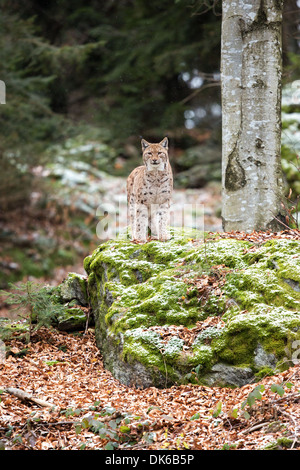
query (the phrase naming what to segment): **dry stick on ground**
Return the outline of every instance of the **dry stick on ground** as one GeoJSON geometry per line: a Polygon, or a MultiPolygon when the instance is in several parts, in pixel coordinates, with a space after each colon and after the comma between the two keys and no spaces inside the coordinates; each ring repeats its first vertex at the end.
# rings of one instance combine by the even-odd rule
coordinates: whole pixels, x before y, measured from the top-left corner
{"type": "Polygon", "coordinates": [[[1,388],[0,386],[0,389],[4,392],[8,393],[22,400],[23,401],[27,401],[32,402],[42,407],[54,407],[56,406],[52,403],[39,399],[35,397],[31,394],[22,390],[15,388],[10,387],[6,388],[1,388]]]}
{"type": "Polygon", "coordinates": [[[293,438],[293,442],[291,448],[292,449],[294,448],[295,444],[299,442],[298,439],[298,428],[297,423],[293,416],[289,413],[288,413],[277,406],[275,405],[273,405],[276,410],[277,408],[278,413],[283,414],[281,415],[285,416],[290,422],[291,420],[294,426],[294,433],[289,437],[293,438]]]}
{"type": "Polygon", "coordinates": [[[264,422],[257,424],[240,432],[240,434],[248,434],[264,427],[270,424],[269,422],[264,422]]]}

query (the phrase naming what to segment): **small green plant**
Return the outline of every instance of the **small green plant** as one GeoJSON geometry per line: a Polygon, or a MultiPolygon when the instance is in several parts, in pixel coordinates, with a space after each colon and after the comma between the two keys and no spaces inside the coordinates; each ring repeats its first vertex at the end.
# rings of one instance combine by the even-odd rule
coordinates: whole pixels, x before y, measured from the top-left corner
{"type": "Polygon", "coordinates": [[[200,413],[198,412],[194,414],[190,419],[191,421],[194,420],[201,418],[200,417],[200,413]]]}
{"type": "Polygon", "coordinates": [[[28,322],[28,342],[30,342],[33,330],[38,329],[42,326],[50,326],[60,313],[62,313],[64,309],[64,305],[55,304],[51,301],[49,289],[47,286],[42,286],[31,281],[25,283],[9,284],[9,290],[1,290],[0,295],[4,297],[6,304],[14,306],[13,310],[17,312],[18,316],[28,322]]]}
{"type": "MultiPolygon", "coordinates": [[[[259,384],[249,393],[246,399],[242,402],[240,406],[237,406],[232,409],[230,413],[230,418],[237,419],[238,417],[242,417],[246,419],[250,419],[250,411],[253,410],[254,405],[258,402],[261,402],[264,391],[266,390],[264,384],[259,384]]],[[[281,384],[274,383],[269,386],[269,388],[272,392],[277,394],[282,398],[285,392],[285,388],[290,389],[294,386],[291,382],[285,382],[281,384]]],[[[215,408],[214,413],[216,413],[217,408],[215,408]]]]}
{"type": "Polygon", "coordinates": [[[275,383],[271,385],[271,391],[276,393],[278,394],[282,397],[283,396],[285,392],[283,387],[280,385],[276,383],[275,383]]]}
{"type": "Polygon", "coordinates": [[[271,442],[263,449],[268,450],[275,450],[288,449],[292,447],[294,443],[295,442],[291,439],[284,437],[280,437],[275,441],[271,442]]]}
{"type": "Polygon", "coordinates": [[[261,400],[262,398],[262,393],[263,393],[265,389],[264,385],[260,384],[261,385],[258,385],[249,393],[247,398],[242,404],[242,408],[243,408],[247,405],[249,405],[250,408],[254,405],[257,400],[261,400]]]}
{"type": "Polygon", "coordinates": [[[62,413],[60,414],[65,414],[66,417],[73,416],[75,415],[76,416],[80,415],[84,410],[80,408],[75,409],[69,408],[60,412],[62,413]]]}
{"type": "Polygon", "coordinates": [[[221,450],[227,450],[236,449],[236,444],[232,444],[226,443],[222,446],[221,450]]]}
{"type": "MultiPolygon", "coordinates": [[[[146,444],[154,442],[153,441],[155,433],[149,431],[149,425],[148,421],[144,421],[140,416],[135,416],[125,412],[120,413],[114,408],[110,406],[107,406],[97,412],[84,417],[81,421],[75,424],[75,429],[78,436],[84,430],[88,430],[96,434],[98,434],[103,441],[103,449],[107,450],[111,450],[131,447],[142,439],[146,444]]],[[[95,408],[94,406],[89,409],[95,408]]]]}
{"type": "Polygon", "coordinates": [[[212,415],[215,419],[216,418],[221,414],[222,410],[222,403],[223,402],[219,401],[218,402],[212,411],[212,415]]]}

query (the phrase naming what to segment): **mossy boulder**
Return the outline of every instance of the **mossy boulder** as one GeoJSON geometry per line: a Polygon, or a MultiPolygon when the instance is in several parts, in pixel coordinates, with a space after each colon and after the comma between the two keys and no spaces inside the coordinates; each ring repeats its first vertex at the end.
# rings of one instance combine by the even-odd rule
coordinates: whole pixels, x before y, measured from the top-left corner
{"type": "Polygon", "coordinates": [[[58,287],[56,293],[59,298],[60,302],[70,302],[76,300],[80,305],[85,306],[88,304],[88,297],[86,281],[87,281],[86,276],[75,273],[68,273],[66,278],[58,287]]]}
{"type": "Polygon", "coordinates": [[[58,287],[53,288],[50,295],[52,303],[59,304],[64,307],[56,318],[53,324],[57,329],[65,331],[76,331],[86,329],[87,324],[92,325],[93,323],[93,317],[90,313],[89,308],[89,303],[87,287],[87,276],[74,273],[68,273],[67,277],[64,280],[58,287]]]}
{"type": "Polygon", "coordinates": [[[62,283],[57,286],[47,286],[41,287],[37,284],[31,286],[35,295],[31,296],[30,303],[32,310],[30,314],[28,293],[26,298],[27,284],[24,285],[24,291],[20,293],[18,298],[15,302],[9,297],[9,303],[13,305],[21,304],[21,297],[27,299],[26,309],[24,307],[25,300],[17,313],[21,316],[22,320],[17,320],[13,318],[0,318],[0,340],[4,340],[9,338],[13,335],[20,335],[30,330],[30,322],[35,329],[45,326],[51,326],[64,331],[78,331],[86,329],[87,326],[93,326],[93,317],[90,313],[87,286],[87,276],[74,273],[69,273],[62,283]]]}
{"type": "Polygon", "coordinates": [[[123,383],[143,387],[153,386],[162,387],[188,382],[226,386],[241,386],[266,373],[271,374],[279,367],[289,367],[288,351],[293,341],[300,338],[300,242],[296,240],[274,239],[261,244],[255,244],[248,241],[215,237],[204,241],[202,233],[198,238],[189,238],[181,234],[167,242],[151,241],[142,245],[125,240],[111,240],[99,246],[84,262],[88,277],[89,300],[94,315],[96,342],[102,353],[105,366],[123,383]]]}

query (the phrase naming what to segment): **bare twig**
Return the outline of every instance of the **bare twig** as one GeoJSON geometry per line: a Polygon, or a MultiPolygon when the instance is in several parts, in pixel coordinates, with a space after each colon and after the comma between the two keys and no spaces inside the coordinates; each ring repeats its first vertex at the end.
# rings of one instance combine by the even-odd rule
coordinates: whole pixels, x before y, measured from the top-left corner
{"type": "Polygon", "coordinates": [[[208,88],[217,86],[220,87],[220,82],[217,82],[213,83],[209,83],[204,85],[197,89],[192,93],[186,97],[184,99],[180,101],[180,104],[184,104],[192,99],[199,93],[208,88]]]}
{"type": "Polygon", "coordinates": [[[35,397],[31,394],[27,392],[20,389],[10,387],[6,388],[2,388],[0,387],[3,391],[16,397],[23,401],[27,402],[28,401],[36,404],[42,407],[54,407],[56,406],[52,403],[48,402],[35,397]]]}
{"type": "Polygon", "coordinates": [[[293,423],[294,427],[294,431],[292,435],[293,439],[293,442],[291,448],[292,449],[298,441],[298,428],[297,423],[292,414],[288,413],[275,405],[274,408],[277,409],[278,413],[282,414],[284,416],[293,423]]]}
{"type": "Polygon", "coordinates": [[[246,430],[240,432],[240,434],[247,434],[255,431],[270,424],[269,422],[262,422],[264,423],[257,424],[248,429],[244,429],[246,430]]]}

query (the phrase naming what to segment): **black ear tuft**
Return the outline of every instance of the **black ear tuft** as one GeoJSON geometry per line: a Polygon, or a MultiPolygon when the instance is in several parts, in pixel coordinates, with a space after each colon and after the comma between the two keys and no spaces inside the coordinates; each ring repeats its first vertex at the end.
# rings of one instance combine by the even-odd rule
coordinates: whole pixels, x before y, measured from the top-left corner
{"type": "Polygon", "coordinates": [[[142,138],[141,142],[142,148],[143,151],[150,145],[147,141],[142,138]]]}
{"type": "Polygon", "coordinates": [[[167,149],[168,147],[168,139],[166,136],[160,143],[160,145],[167,149]]]}

